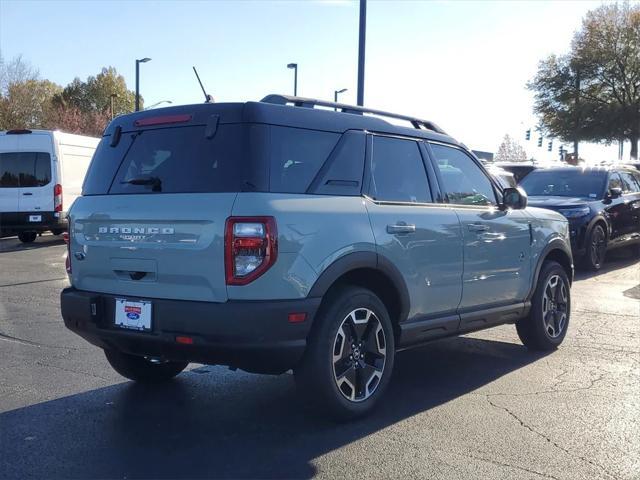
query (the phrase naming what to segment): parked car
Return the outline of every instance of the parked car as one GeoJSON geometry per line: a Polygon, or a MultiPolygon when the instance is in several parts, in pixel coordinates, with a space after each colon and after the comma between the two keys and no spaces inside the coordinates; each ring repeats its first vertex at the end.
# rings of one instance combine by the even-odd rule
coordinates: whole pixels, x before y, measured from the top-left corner
{"type": "Polygon", "coordinates": [[[581,260],[584,266],[592,270],[599,270],[603,265],[607,251],[618,247],[631,246],[640,255],[640,172],[630,168],[604,167],[587,168],[573,167],[562,167],[536,170],[527,176],[521,184],[528,194],[530,204],[554,210],[566,216],[570,223],[571,241],[574,258],[581,260]]]}
{"type": "Polygon", "coordinates": [[[123,376],[141,382],[163,382],[180,373],[191,362],[227,365],[252,372],[278,374],[292,369],[300,389],[311,401],[344,419],[369,413],[388,387],[396,352],[436,339],[513,322],[521,339],[530,349],[552,350],[561,343],[568,330],[573,269],[567,220],[557,212],[527,207],[526,194],[517,188],[502,189],[468,150],[430,121],[318,100],[272,95],[258,102],[180,106],[120,116],[108,125],[87,175],[82,194],[71,209],[68,274],[72,286],[61,293],[62,316],[67,327],[104,350],[111,365],[123,376]],[[408,121],[412,128],[393,125],[383,118],[408,121]]]}
{"type": "Polygon", "coordinates": [[[23,243],[33,242],[39,232],[50,231],[57,235],[67,230],[67,208],[80,195],[83,180],[99,139],[90,137],[63,133],[58,131],[30,130],[22,130],[0,131],[0,236],[16,234],[23,243]]]}
{"type": "Polygon", "coordinates": [[[513,174],[518,185],[526,176],[537,168],[533,163],[500,162],[496,164],[496,166],[513,174]]]}

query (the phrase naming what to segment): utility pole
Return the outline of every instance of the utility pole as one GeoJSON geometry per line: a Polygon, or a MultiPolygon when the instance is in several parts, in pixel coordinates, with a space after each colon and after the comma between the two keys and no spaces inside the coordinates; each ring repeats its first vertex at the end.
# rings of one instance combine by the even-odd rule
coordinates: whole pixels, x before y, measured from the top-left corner
{"type": "Polygon", "coordinates": [[[366,31],[366,0],[360,0],[359,31],[358,69],[357,103],[357,105],[362,106],[364,105],[364,91],[365,69],[365,53],[366,31]]]}
{"type": "Polygon", "coordinates": [[[576,71],[575,90],[576,90],[575,97],[575,112],[576,119],[574,137],[574,152],[576,163],[579,157],[578,149],[579,145],[578,136],[578,132],[580,128],[580,110],[579,112],[580,104],[580,89],[581,85],[580,76],[580,69],[576,67],[576,71]]]}
{"type": "Polygon", "coordinates": [[[110,96],[110,104],[111,120],[115,119],[114,118],[114,99],[119,97],[117,93],[111,93],[110,96]]]}

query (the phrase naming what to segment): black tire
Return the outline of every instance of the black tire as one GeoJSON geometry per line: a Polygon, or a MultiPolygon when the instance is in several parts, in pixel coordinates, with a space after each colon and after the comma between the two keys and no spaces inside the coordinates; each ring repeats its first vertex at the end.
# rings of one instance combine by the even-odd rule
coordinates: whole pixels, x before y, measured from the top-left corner
{"type": "Polygon", "coordinates": [[[53,231],[52,229],[52,234],[56,236],[60,235],[65,231],[62,229],[54,229],[53,231]]]}
{"type": "Polygon", "coordinates": [[[181,373],[187,366],[189,362],[179,362],[169,361],[156,363],[144,357],[126,354],[116,350],[107,350],[105,352],[106,357],[112,368],[121,375],[131,380],[141,383],[161,383],[169,380],[181,373]]]}
{"type": "Polygon", "coordinates": [[[37,237],[37,233],[35,232],[20,232],[18,235],[19,240],[23,243],[31,243],[35,241],[37,237]]]}
{"type": "Polygon", "coordinates": [[[607,238],[605,230],[601,224],[596,224],[592,229],[587,238],[586,243],[586,252],[582,260],[583,266],[589,270],[594,271],[600,270],[603,266],[606,254],[607,242],[607,238]]]}
{"type": "Polygon", "coordinates": [[[571,305],[570,284],[567,274],[561,265],[553,261],[546,261],[542,267],[534,295],[531,304],[531,309],[527,317],[520,319],[516,324],[517,333],[523,344],[531,350],[547,351],[556,349],[562,342],[566,335],[570,319],[571,305]],[[554,298],[553,280],[558,280],[557,286],[563,290],[557,290],[554,298]]]}
{"type": "Polygon", "coordinates": [[[294,372],[296,383],[300,392],[313,404],[324,410],[338,420],[349,420],[368,414],[375,406],[386,390],[393,370],[395,351],[393,327],[385,305],[374,293],[367,289],[353,286],[344,286],[328,294],[314,322],[304,357],[294,372]]]}

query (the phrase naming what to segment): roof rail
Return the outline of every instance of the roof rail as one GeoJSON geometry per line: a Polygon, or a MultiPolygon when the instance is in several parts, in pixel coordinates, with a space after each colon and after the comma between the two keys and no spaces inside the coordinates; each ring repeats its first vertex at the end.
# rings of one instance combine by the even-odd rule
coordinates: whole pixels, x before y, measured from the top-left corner
{"type": "Polygon", "coordinates": [[[439,127],[433,122],[412,117],[363,107],[322,100],[293,96],[276,94],[272,94],[263,98],[260,102],[281,105],[291,104],[296,107],[313,108],[319,106],[333,108],[337,109],[344,113],[358,114],[362,115],[366,113],[379,116],[403,120],[411,123],[413,128],[430,130],[443,135],[447,133],[439,127]]]}

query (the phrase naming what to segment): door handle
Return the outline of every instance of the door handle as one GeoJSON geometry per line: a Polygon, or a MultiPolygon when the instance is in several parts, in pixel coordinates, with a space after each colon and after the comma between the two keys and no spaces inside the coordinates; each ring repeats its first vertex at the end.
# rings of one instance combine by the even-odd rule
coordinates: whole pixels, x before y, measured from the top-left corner
{"type": "Polygon", "coordinates": [[[387,233],[392,234],[402,234],[415,233],[416,229],[416,226],[412,224],[406,224],[400,223],[402,224],[387,225],[386,229],[387,233]]]}
{"type": "Polygon", "coordinates": [[[480,224],[468,224],[468,227],[469,231],[476,232],[486,232],[490,230],[490,228],[488,225],[480,224]]]}
{"type": "Polygon", "coordinates": [[[23,194],[23,195],[27,196],[31,196],[34,194],[30,192],[26,192],[24,193],[23,194]]]}

